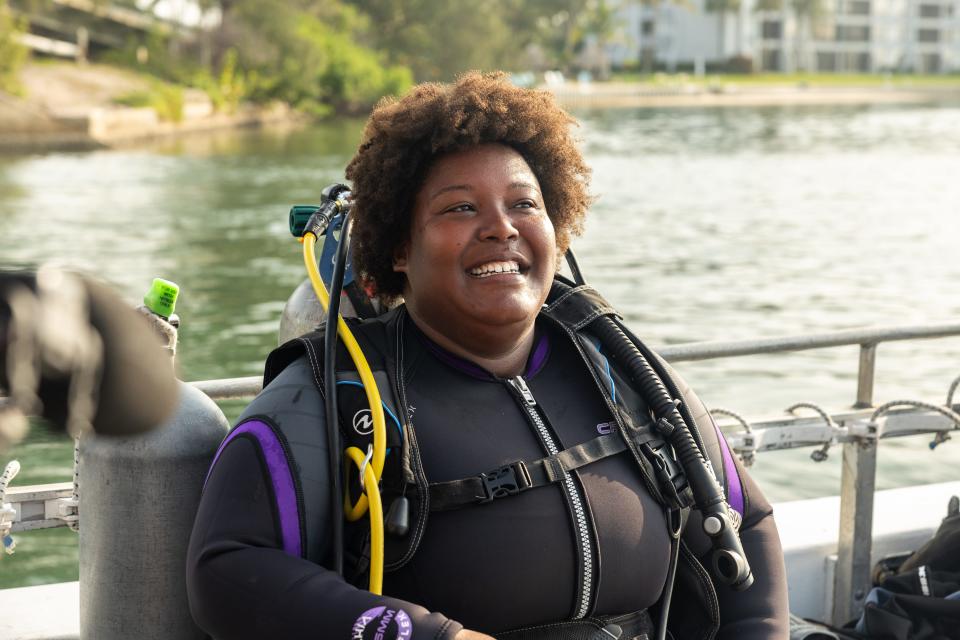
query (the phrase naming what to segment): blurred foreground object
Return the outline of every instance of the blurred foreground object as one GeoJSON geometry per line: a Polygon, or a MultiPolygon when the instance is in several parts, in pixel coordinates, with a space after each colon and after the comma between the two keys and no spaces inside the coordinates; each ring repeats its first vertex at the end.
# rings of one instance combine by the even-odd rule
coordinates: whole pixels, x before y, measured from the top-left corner
{"type": "Polygon", "coordinates": [[[106,287],[90,279],[44,266],[36,272],[0,272],[0,388],[8,396],[0,401],[0,452],[26,435],[26,416],[40,416],[75,437],[87,429],[106,435],[129,435],[146,432],[167,420],[177,405],[177,384],[168,358],[148,324],[106,287]]]}
{"type": "MultiPolygon", "coordinates": [[[[200,640],[206,636],[193,622],[187,601],[185,568],[187,546],[207,470],[229,426],[220,408],[200,390],[175,380],[174,412],[157,430],[141,435],[131,430],[128,437],[106,437],[96,430],[81,437],[79,449],[79,509],[83,519],[80,529],[80,638],[117,640],[135,637],[144,640],[179,639],[200,640]]],[[[179,319],[173,312],[180,289],[175,283],[156,278],[137,311],[149,322],[140,322],[158,335],[167,357],[160,370],[172,373],[179,319]]]]}
{"type": "MultiPolygon", "coordinates": [[[[83,434],[79,449],[79,509],[83,519],[80,528],[80,638],[118,640],[135,637],[142,640],[200,640],[206,636],[193,622],[187,601],[185,568],[188,542],[207,470],[229,426],[221,410],[207,395],[190,385],[177,381],[174,401],[169,404],[177,409],[158,429],[142,435],[131,432],[129,437],[104,437],[99,431],[83,434]]],[[[179,289],[175,283],[156,278],[138,310],[162,342],[167,354],[164,370],[172,373],[179,318],[173,313],[179,289]]]]}

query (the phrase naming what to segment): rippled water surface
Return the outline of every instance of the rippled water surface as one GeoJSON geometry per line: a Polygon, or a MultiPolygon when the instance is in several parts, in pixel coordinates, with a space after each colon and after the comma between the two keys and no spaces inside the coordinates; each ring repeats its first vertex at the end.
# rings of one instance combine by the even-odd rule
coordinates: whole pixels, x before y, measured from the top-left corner
{"type": "MultiPolygon", "coordinates": [[[[652,344],[754,338],[827,331],[862,326],[958,321],[960,312],[960,107],[896,106],[589,111],[580,113],[585,153],[594,169],[595,203],[585,236],[574,243],[587,277],[625,314],[634,330],[652,344]]],[[[316,201],[322,185],[338,180],[360,137],[361,121],[342,121],[307,130],[236,132],[198,137],[135,150],[0,157],[0,265],[9,266],[56,260],[100,275],[133,301],[157,275],[176,280],[182,286],[180,370],[186,380],[257,374],[276,337],[277,320],[286,298],[303,277],[299,248],[287,232],[286,211],[291,203],[316,201]]],[[[856,392],[856,347],[678,365],[707,403],[755,416],[777,413],[796,401],[814,401],[834,410],[850,405],[856,392]]],[[[914,398],[943,403],[950,381],[960,373],[960,338],[880,346],[875,400],[914,398]]],[[[809,450],[761,455],[753,470],[772,499],[785,500],[838,492],[839,452],[819,466],[809,460],[809,450]]],[[[0,565],[0,586],[76,578],[75,542],[68,531],[23,535],[20,551],[0,565]]],[[[924,438],[881,444],[880,487],[960,478],[960,443],[949,442],[931,453],[924,438]]],[[[69,445],[37,429],[29,442],[13,452],[25,465],[17,484],[69,480],[71,456],[69,445]]]]}

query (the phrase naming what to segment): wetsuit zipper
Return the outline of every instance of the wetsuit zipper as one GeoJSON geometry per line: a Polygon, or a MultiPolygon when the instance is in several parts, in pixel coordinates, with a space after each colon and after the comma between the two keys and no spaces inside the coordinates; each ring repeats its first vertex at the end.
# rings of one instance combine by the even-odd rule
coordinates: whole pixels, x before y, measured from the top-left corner
{"type": "MultiPolygon", "coordinates": [[[[577,487],[570,472],[565,472],[563,480],[561,484],[573,511],[578,546],[580,550],[581,566],[581,588],[577,595],[575,619],[584,618],[588,613],[592,597],[593,583],[593,558],[592,543],[589,532],[590,528],[584,503],[584,499],[577,487]]],[[[559,449],[537,408],[537,402],[522,376],[517,376],[506,380],[523,400],[524,410],[530,418],[544,446],[550,455],[558,454],[559,449]]]]}

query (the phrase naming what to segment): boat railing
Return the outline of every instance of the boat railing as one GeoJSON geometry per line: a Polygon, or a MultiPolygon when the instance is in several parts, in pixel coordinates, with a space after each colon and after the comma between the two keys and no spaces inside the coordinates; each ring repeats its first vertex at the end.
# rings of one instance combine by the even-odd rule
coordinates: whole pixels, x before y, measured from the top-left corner
{"type": "MultiPolygon", "coordinates": [[[[948,432],[960,428],[959,406],[951,403],[958,381],[951,385],[945,405],[901,400],[874,407],[874,384],[878,345],[890,342],[960,336],[960,323],[932,324],[854,329],[828,333],[735,341],[702,342],[663,346],[654,349],[669,362],[708,360],[859,345],[859,363],[856,397],[852,408],[830,413],[808,403],[800,403],[790,409],[808,408],[810,415],[790,415],[748,422],[733,412],[718,410],[714,413],[731,446],[748,465],[758,452],[806,447],[820,447],[811,457],[825,460],[829,448],[835,445],[843,448],[840,495],[841,511],[834,584],[833,620],[849,620],[860,612],[870,585],[872,527],[877,465],[877,445],[880,439],[909,435],[934,434],[933,447],[948,438],[948,432]]],[[[13,502],[19,513],[13,532],[65,525],[60,504],[69,500],[71,483],[9,488],[6,500],[13,502]]],[[[199,381],[189,383],[217,401],[252,397],[262,389],[262,379],[258,376],[199,381]]]]}

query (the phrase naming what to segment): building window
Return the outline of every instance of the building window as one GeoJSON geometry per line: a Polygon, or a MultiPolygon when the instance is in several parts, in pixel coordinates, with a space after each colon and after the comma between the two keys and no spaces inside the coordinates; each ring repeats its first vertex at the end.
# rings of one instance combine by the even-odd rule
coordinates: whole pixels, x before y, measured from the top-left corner
{"type": "Polygon", "coordinates": [[[939,18],[944,13],[942,5],[932,4],[919,4],[919,16],[922,18],[939,18]]]}
{"type": "Polygon", "coordinates": [[[845,14],[850,15],[863,16],[870,15],[871,11],[871,0],[847,0],[845,14]]]}
{"type": "Polygon", "coordinates": [[[779,49],[764,49],[762,52],[762,66],[763,70],[772,71],[778,71],[782,70],[781,53],[779,49]]]}
{"type": "Polygon", "coordinates": [[[837,71],[837,55],[833,52],[817,52],[817,71],[837,71]]]}
{"type": "Polygon", "coordinates": [[[641,28],[641,36],[651,36],[654,34],[655,26],[655,21],[651,19],[646,19],[642,21],[641,28]]]}
{"type": "Polygon", "coordinates": [[[865,52],[850,52],[842,53],[837,54],[836,64],[837,66],[837,71],[846,72],[861,72],[865,73],[873,71],[871,67],[872,59],[870,54],[865,52]]]}
{"type": "Polygon", "coordinates": [[[940,54],[924,54],[922,57],[922,62],[923,68],[920,72],[927,73],[938,73],[942,72],[942,60],[940,54]]]}
{"type": "Polygon", "coordinates": [[[762,39],[773,40],[778,40],[782,38],[782,22],[779,20],[764,20],[761,24],[761,35],[762,39]]]}
{"type": "Polygon", "coordinates": [[[866,25],[836,25],[835,40],[839,42],[866,42],[870,40],[870,27],[866,25]]]}
{"type": "Polygon", "coordinates": [[[940,35],[941,33],[939,29],[932,29],[926,28],[917,30],[917,41],[923,43],[935,43],[940,42],[940,35]]]}

